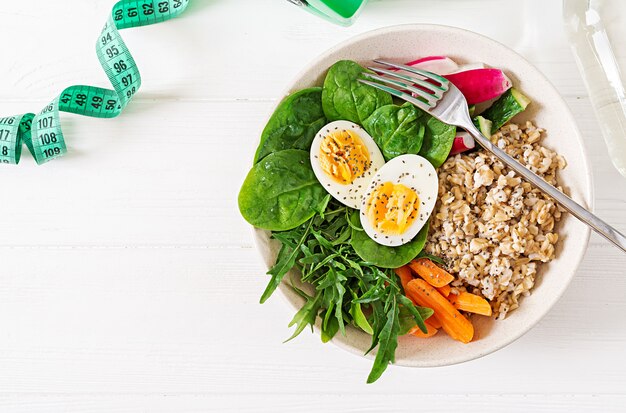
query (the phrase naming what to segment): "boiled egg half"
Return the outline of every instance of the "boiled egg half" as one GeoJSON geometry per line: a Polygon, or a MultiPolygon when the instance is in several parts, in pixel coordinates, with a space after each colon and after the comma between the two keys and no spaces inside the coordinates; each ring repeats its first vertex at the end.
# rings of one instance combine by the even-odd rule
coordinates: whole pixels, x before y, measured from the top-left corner
{"type": "Polygon", "coordinates": [[[435,169],[428,160],[418,155],[401,155],[389,161],[375,174],[362,199],[360,211],[360,218],[363,229],[375,242],[387,246],[399,246],[411,241],[426,224],[434,208],[438,193],[438,177],[435,169]]]}
{"type": "Polygon", "coordinates": [[[385,163],[384,157],[376,144],[369,134],[360,125],[347,121],[336,121],[326,125],[318,132],[313,141],[310,154],[312,168],[318,180],[333,197],[345,205],[360,210],[362,203],[362,199],[373,177],[385,163]]]}

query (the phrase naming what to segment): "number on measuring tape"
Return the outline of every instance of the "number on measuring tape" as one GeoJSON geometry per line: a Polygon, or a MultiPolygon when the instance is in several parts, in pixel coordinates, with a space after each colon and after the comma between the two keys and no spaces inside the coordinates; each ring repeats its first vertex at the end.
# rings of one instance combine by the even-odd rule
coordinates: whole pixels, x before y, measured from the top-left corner
{"type": "Polygon", "coordinates": [[[60,120],[60,111],[98,118],[112,118],[118,116],[141,87],[141,77],[136,64],[125,43],[119,34],[120,30],[159,23],[178,16],[186,10],[190,0],[123,0],[115,4],[97,42],[96,54],[113,88],[107,89],[90,86],[72,86],[67,88],[51,103],[42,109],[37,115],[30,113],[24,115],[0,118],[0,163],[17,164],[20,159],[22,145],[26,145],[38,164],[63,156],[67,151],[60,120]]]}

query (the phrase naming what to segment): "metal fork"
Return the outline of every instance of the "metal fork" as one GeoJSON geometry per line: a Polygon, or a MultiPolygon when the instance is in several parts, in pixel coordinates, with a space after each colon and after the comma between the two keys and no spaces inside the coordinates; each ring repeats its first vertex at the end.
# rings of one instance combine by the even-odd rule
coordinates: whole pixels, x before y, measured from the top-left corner
{"type": "Polygon", "coordinates": [[[458,88],[442,76],[410,66],[392,63],[381,60],[373,61],[388,68],[369,67],[374,73],[362,73],[366,77],[376,82],[360,79],[360,82],[374,87],[413,104],[443,122],[464,129],[486,150],[490,152],[510,168],[544,193],[556,200],[561,206],[581,221],[588,225],[599,234],[619,247],[622,251],[626,252],[626,237],[621,233],[577,203],[511,157],[487,138],[474,126],[469,113],[467,101],[458,88]],[[399,72],[399,70],[413,74],[418,76],[407,75],[399,72]]]}

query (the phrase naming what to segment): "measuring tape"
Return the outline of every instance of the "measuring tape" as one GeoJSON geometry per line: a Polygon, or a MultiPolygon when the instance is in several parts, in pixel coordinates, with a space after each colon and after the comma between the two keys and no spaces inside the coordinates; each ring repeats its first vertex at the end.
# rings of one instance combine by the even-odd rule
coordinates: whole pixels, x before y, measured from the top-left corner
{"type": "Polygon", "coordinates": [[[122,0],[115,5],[97,43],[96,52],[99,60],[113,87],[113,90],[90,86],[72,86],[67,88],[38,114],[31,113],[9,117],[0,118],[0,163],[11,164],[19,164],[23,143],[27,146],[38,165],[64,155],[67,151],[60,121],[60,111],[98,118],[112,118],[119,115],[139,89],[141,85],[141,78],[137,65],[120,35],[119,30],[155,24],[174,18],[184,12],[191,0],[122,0]]]}

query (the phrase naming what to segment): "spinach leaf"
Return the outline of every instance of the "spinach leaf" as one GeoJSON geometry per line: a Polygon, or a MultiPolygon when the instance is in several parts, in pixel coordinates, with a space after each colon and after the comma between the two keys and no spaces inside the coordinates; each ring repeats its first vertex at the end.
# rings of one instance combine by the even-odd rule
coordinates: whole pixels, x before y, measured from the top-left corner
{"type": "Polygon", "coordinates": [[[456,133],[456,127],[451,125],[446,124],[438,120],[427,113],[416,108],[420,115],[420,122],[425,125],[425,133],[422,147],[419,154],[429,160],[436,169],[441,166],[449,156],[456,133]]]}
{"type": "Polygon", "coordinates": [[[377,109],[383,106],[392,104],[392,95],[370,86],[358,82],[365,69],[357,63],[349,60],[344,60],[336,63],[330,68],[325,79],[322,95],[322,104],[324,112],[329,121],[342,120],[348,120],[362,125],[365,120],[377,109]]]}
{"type": "Polygon", "coordinates": [[[409,102],[401,106],[395,105],[387,105],[379,108],[368,118],[364,121],[363,126],[372,137],[382,152],[386,160],[405,154],[418,154],[422,146],[425,130],[425,125],[418,121],[420,114],[415,106],[409,102]]]}
{"type": "Polygon", "coordinates": [[[315,135],[327,122],[321,105],[322,88],[315,87],[299,91],[289,96],[278,106],[262,133],[261,140],[255,156],[255,163],[272,153],[287,149],[296,149],[309,150],[315,135]]]}
{"type": "MultiPolygon", "coordinates": [[[[424,247],[428,233],[429,226],[427,223],[411,242],[395,247],[385,246],[377,243],[369,237],[365,231],[352,229],[352,235],[351,244],[358,255],[365,261],[373,265],[383,268],[398,268],[408,263],[416,257],[424,247]]],[[[357,228],[361,228],[358,212],[354,212],[351,217],[351,224],[357,228]]]]}
{"type": "Polygon", "coordinates": [[[238,201],[241,214],[252,225],[259,228],[276,231],[282,231],[295,228],[310,219],[315,213],[314,208],[319,207],[327,194],[316,178],[310,164],[309,153],[301,150],[291,149],[271,154],[255,164],[245,180],[240,192],[238,201]]]}

